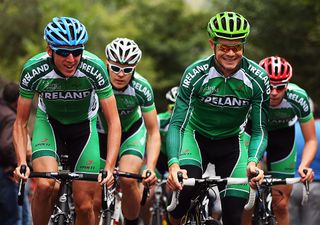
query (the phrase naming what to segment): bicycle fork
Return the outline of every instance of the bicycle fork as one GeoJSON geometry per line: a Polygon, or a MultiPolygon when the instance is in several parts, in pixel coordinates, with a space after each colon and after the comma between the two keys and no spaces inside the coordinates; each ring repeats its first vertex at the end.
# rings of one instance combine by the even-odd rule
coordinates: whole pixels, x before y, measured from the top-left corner
{"type": "Polygon", "coordinates": [[[70,214],[69,213],[69,193],[68,195],[69,189],[70,181],[62,181],[60,185],[59,192],[58,196],[59,196],[57,203],[54,208],[54,212],[50,219],[53,223],[63,224],[67,223],[68,224],[72,222],[72,218],[70,214]]]}

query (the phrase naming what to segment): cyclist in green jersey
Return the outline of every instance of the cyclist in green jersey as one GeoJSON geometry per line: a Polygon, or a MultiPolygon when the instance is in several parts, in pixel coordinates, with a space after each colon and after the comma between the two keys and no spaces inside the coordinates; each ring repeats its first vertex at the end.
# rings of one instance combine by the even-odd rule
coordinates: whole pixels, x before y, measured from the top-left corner
{"type": "Polygon", "coordinates": [[[177,86],[173,87],[166,93],[165,97],[167,101],[167,111],[162,113],[158,113],[158,123],[160,131],[161,140],[161,144],[160,153],[156,167],[158,172],[163,176],[168,170],[167,163],[166,143],[167,131],[168,133],[169,124],[174,107],[179,88],[180,87],[177,86]]]}
{"type": "MultiPolygon", "coordinates": [[[[258,169],[257,165],[265,150],[267,143],[267,133],[266,129],[270,94],[269,79],[267,73],[256,63],[243,56],[244,45],[249,34],[250,28],[248,21],[240,14],[233,12],[221,12],[211,18],[208,24],[209,42],[213,54],[197,61],[187,67],[181,80],[178,94],[167,136],[167,147],[169,174],[167,185],[173,190],[182,189],[179,198],[179,205],[170,215],[170,221],[173,225],[178,224],[190,205],[190,199],[195,193],[194,188],[182,187],[177,178],[177,171],[183,172],[184,176],[201,178],[209,162],[215,164],[216,175],[223,177],[247,177],[252,178],[251,185],[263,178],[263,171],[258,169]],[[244,141],[244,127],[249,113],[254,122],[252,128],[253,136],[249,144],[244,141]],[[257,170],[259,174],[254,178],[257,170]]],[[[230,225],[241,224],[242,211],[248,197],[249,185],[231,185],[226,187],[219,186],[222,206],[222,219],[224,225],[230,225]]]]}
{"type": "MultiPolygon", "coordinates": [[[[157,161],[156,168],[156,174],[159,180],[160,179],[165,179],[168,171],[167,162],[168,162],[166,150],[166,138],[168,130],[169,124],[174,107],[175,102],[178,91],[178,86],[174,86],[168,91],[167,91],[165,96],[167,103],[167,111],[158,114],[157,116],[158,120],[158,124],[161,138],[161,144],[160,153],[157,161]]],[[[149,223],[150,221],[150,207],[152,207],[152,202],[154,198],[154,190],[155,188],[150,189],[148,200],[147,198],[145,205],[141,208],[140,212],[140,216],[143,220],[145,224],[149,223]]]]}
{"type": "MultiPolygon", "coordinates": [[[[17,109],[17,117],[14,125],[13,136],[18,166],[15,170],[15,176],[17,180],[21,178],[26,180],[31,172],[28,167],[25,175],[20,173],[20,166],[26,164],[27,126],[33,99],[36,93],[38,94],[38,104],[32,141],[32,162],[33,170],[37,172],[43,172],[58,171],[59,155],[67,153],[70,170],[78,172],[91,173],[99,173],[100,163],[96,119],[99,106],[103,108],[105,118],[108,123],[110,132],[108,138],[109,143],[107,151],[109,159],[104,169],[108,170],[108,176],[100,182],[111,186],[113,182],[113,172],[120,144],[121,128],[119,117],[117,112],[116,103],[108,77],[108,72],[103,62],[96,56],[84,50],[84,46],[88,39],[88,35],[85,26],[76,19],[69,17],[56,17],[44,28],[44,37],[48,45],[46,51],[35,56],[26,62],[21,72],[20,93],[17,109]]],[[[32,203],[33,225],[39,225],[47,224],[57,196],[58,183],[53,180],[40,178],[36,180],[37,186],[32,203]]],[[[76,209],[76,224],[94,224],[93,199],[97,184],[93,182],[73,181],[73,196],[76,209]]]]}
{"type": "MultiPolygon", "coordinates": [[[[134,173],[139,173],[143,164],[143,160],[146,149],[147,153],[147,165],[142,175],[145,176],[148,170],[152,173],[148,178],[143,180],[144,184],[151,186],[155,184],[157,180],[155,173],[155,169],[160,150],[160,137],[157,119],[157,113],[154,102],[154,98],[152,88],[149,82],[136,71],[136,67],[141,58],[142,53],[138,45],[132,40],[125,38],[117,38],[107,45],[105,51],[107,59],[106,64],[108,69],[113,90],[115,95],[122,128],[122,133],[121,144],[118,156],[119,160],[118,164],[119,170],[134,173]]],[[[125,223],[129,225],[138,223],[140,206],[141,194],[137,181],[133,179],[124,178],[120,178],[120,185],[122,192],[122,212],[125,218],[125,223]]],[[[99,117],[102,126],[97,125],[100,133],[110,133],[109,127],[104,123],[103,118],[99,117]]],[[[108,160],[109,155],[102,154],[100,158],[108,160]]],[[[104,140],[102,134],[100,140],[104,140]]]]}
{"type": "MultiPolygon", "coordinates": [[[[268,145],[266,151],[266,162],[268,173],[277,178],[285,178],[294,177],[296,159],[295,136],[295,128],[294,124],[298,121],[300,123],[305,141],[302,160],[298,168],[298,171],[301,177],[302,182],[306,180],[313,181],[314,174],[310,165],[315,156],[317,149],[317,139],[315,131],[315,125],[312,111],[308,99],[306,91],[294,84],[289,82],[292,77],[292,67],[286,59],[276,56],[273,56],[262,59],[259,64],[266,70],[269,75],[271,88],[269,117],[268,130],[268,145]],[[303,169],[308,169],[307,175],[303,173],[303,169]]],[[[277,221],[279,225],[289,225],[288,203],[293,185],[278,185],[273,188],[273,208],[277,221]]],[[[250,219],[251,215],[246,216],[250,219]]]]}

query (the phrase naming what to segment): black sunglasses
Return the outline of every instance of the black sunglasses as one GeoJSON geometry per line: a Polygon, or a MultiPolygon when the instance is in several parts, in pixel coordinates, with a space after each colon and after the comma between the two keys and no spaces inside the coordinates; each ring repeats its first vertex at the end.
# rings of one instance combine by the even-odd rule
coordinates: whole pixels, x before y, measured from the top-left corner
{"type": "Polygon", "coordinates": [[[66,48],[62,48],[50,47],[56,54],[60,56],[65,57],[69,56],[71,54],[75,57],[76,57],[80,56],[83,52],[83,47],[79,48],[72,49],[66,48]]]}

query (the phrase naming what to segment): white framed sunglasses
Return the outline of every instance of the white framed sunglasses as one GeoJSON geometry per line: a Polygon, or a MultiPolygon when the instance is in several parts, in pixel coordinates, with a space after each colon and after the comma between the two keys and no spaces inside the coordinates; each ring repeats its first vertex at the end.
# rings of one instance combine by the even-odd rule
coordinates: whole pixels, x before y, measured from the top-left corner
{"type": "Polygon", "coordinates": [[[135,67],[136,66],[125,67],[121,67],[117,65],[113,64],[109,62],[108,65],[109,63],[109,67],[114,73],[119,74],[122,70],[123,72],[123,73],[127,75],[132,73],[134,71],[135,67]]]}

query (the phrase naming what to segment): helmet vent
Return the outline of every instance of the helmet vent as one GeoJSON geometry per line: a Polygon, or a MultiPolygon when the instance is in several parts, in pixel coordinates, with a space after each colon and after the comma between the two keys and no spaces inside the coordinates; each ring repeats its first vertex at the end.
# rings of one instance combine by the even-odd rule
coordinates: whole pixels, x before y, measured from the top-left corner
{"type": "Polygon", "coordinates": [[[268,72],[269,74],[272,70],[272,65],[270,64],[268,64],[268,72]]]}
{"type": "Polygon", "coordinates": [[[230,24],[229,22],[230,26],[230,31],[234,31],[234,24],[233,19],[230,19],[230,24]]]}
{"type": "Polygon", "coordinates": [[[285,69],[284,65],[282,63],[281,68],[282,73],[283,72],[286,72],[285,69]]]}
{"type": "Polygon", "coordinates": [[[241,26],[241,21],[238,17],[237,20],[237,24],[236,22],[237,28],[237,30],[240,30],[241,26]]]}
{"type": "Polygon", "coordinates": [[[224,18],[221,19],[221,24],[223,29],[226,30],[226,19],[224,18]]]}
{"type": "MultiPolygon", "coordinates": [[[[246,21],[244,21],[243,29],[246,30],[248,26],[248,22],[246,21]]],[[[239,25],[240,27],[240,22],[239,25]]]]}
{"type": "Polygon", "coordinates": [[[273,72],[277,75],[279,75],[279,70],[278,72],[279,67],[277,66],[276,66],[274,68],[275,71],[273,72]]]}

